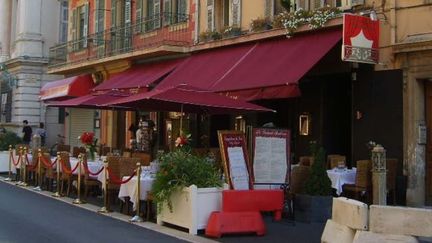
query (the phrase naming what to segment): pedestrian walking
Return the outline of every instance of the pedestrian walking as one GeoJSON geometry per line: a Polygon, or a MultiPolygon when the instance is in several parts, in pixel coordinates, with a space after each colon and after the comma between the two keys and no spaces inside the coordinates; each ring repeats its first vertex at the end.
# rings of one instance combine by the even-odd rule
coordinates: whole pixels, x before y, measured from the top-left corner
{"type": "Polygon", "coordinates": [[[23,134],[24,132],[23,139],[24,144],[30,144],[31,139],[32,135],[32,128],[28,125],[28,121],[27,120],[23,120],[23,124],[24,126],[22,132],[23,134]]]}

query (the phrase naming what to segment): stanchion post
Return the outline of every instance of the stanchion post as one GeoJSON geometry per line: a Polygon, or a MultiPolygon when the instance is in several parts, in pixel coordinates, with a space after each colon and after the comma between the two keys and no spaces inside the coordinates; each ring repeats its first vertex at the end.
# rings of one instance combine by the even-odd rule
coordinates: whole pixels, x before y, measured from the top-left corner
{"type": "Polygon", "coordinates": [[[72,202],[75,204],[84,204],[85,202],[81,200],[81,168],[83,159],[83,155],[81,154],[79,155],[78,166],[78,172],[77,189],[77,198],[72,202]]]}
{"type": "Polygon", "coordinates": [[[60,152],[57,152],[56,169],[56,187],[56,192],[53,194],[51,195],[54,197],[61,197],[60,190],[60,175],[61,159],[60,152]]]}
{"type": "Polygon", "coordinates": [[[137,176],[137,192],[136,199],[137,197],[136,206],[136,215],[129,221],[134,222],[142,222],[143,220],[141,216],[140,215],[140,197],[141,193],[140,190],[140,186],[141,180],[140,182],[141,171],[141,167],[140,163],[137,163],[136,178],[137,176]]]}
{"type": "Polygon", "coordinates": [[[18,151],[18,157],[19,163],[18,168],[19,166],[19,179],[17,183],[16,181],[16,185],[20,185],[24,182],[22,181],[23,179],[23,174],[22,163],[23,165],[22,156],[22,148],[23,150],[22,146],[19,146],[18,151]]]}
{"type": "Polygon", "coordinates": [[[97,211],[100,213],[107,213],[111,212],[108,205],[108,169],[107,171],[108,166],[108,162],[105,158],[104,163],[104,167],[103,174],[104,172],[103,178],[104,176],[103,183],[103,192],[104,202],[104,206],[97,211]]]}
{"type": "Polygon", "coordinates": [[[27,147],[24,147],[23,152],[22,158],[23,176],[23,181],[22,185],[23,187],[27,187],[28,186],[27,181],[27,164],[26,166],[27,159],[26,161],[28,150],[27,152],[27,147]]]}
{"type": "Polygon", "coordinates": [[[37,161],[38,163],[37,172],[38,176],[37,179],[38,179],[37,183],[37,187],[34,188],[34,190],[38,191],[42,191],[42,174],[41,176],[42,172],[41,161],[42,155],[42,151],[39,147],[38,152],[38,157],[37,161]]]}
{"type": "Polygon", "coordinates": [[[8,173],[8,178],[5,179],[5,181],[10,181],[12,180],[11,175],[12,172],[11,171],[12,168],[11,167],[13,153],[12,150],[12,145],[9,145],[9,158],[8,173]]]}

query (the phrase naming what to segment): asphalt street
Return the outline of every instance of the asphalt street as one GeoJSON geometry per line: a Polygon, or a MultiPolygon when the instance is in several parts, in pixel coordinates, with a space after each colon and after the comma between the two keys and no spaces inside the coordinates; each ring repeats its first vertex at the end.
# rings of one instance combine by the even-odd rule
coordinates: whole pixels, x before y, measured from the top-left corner
{"type": "Polygon", "coordinates": [[[181,240],[174,238],[121,221],[114,219],[52,199],[0,181],[0,243],[29,243],[70,242],[76,243],[93,242],[91,243],[130,242],[181,242],[181,240]]]}

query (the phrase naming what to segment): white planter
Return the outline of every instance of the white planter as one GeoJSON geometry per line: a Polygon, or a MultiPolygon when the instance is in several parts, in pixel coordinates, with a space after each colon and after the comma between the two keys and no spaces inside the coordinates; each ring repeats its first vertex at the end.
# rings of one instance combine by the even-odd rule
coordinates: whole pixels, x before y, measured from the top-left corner
{"type": "Polygon", "coordinates": [[[9,170],[9,151],[0,151],[0,173],[4,172],[8,172],[9,170]]]}
{"type": "Polygon", "coordinates": [[[172,213],[165,203],[157,218],[157,223],[161,225],[167,223],[186,228],[189,230],[189,234],[195,234],[196,236],[198,230],[206,228],[207,222],[212,211],[221,211],[222,197],[222,188],[198,188],[194,185],[172,194],[171,199],[173,207],[172,213]]]}

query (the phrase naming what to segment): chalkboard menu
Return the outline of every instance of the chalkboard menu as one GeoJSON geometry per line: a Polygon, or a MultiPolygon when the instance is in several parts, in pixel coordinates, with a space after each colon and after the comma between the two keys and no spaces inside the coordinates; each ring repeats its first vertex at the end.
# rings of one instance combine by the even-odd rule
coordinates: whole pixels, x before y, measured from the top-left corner
{"type": "Polygon", "coordinates": [[[254,150],[253,168],[255,183],[261,184],[283,183],[287,183],[289,179],[287,175],[289,176],[288,167],[289,169],[290,147],[290,130],[266,128],[253,128],[253,146],[254,150]]]}
{"type": "Polygon", "coordinates": [[[239,131],[218,131],[218,135],[225,175],[228,179],[231,188],[235,190],[247,190],[251,188],[251,182],[252,182],[249,171],[249,162],[247,154],[246,144],[246,140],[244,134],[239,131]]]}

